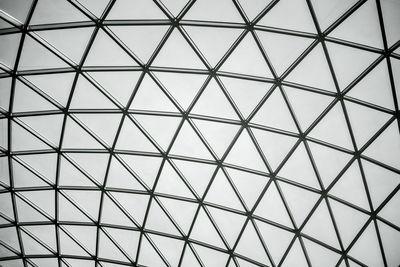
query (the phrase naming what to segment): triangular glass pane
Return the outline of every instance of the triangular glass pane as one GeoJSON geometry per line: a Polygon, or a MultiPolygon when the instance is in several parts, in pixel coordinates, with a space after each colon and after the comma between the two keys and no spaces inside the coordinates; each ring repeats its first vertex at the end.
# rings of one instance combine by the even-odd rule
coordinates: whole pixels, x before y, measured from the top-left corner
{"type": "Polygon", "coordinates": [[[32,0],[28,0],[20,1],[16,4],[14,0],[9,0],[7,1],[2,1],[1,10],[6,15],[18,20],[22,23],[24,23],[29,12],[29,10],[32,4],[32,0]]]}
{"type": "MultiPolygon", "coordinates": [[[[7,150],[8,146],[8,120],[6,119],[1,119],[0,122],[0,149],[2,149],[7,150]]],[[[2,180],[0,177],[0,181],[2,181],[2,180]]],[[[0,176],[1,177],[1,173],[0,176]]]]}
{"type": "Polygon", "coordinates": [[[150,237],[154,243],[171,266],[178,266],[184,243],[182,240],[171,238],[166,237],[159,235],[150,235],[150,237]]]}
{"type": "Polygon", "coordinates": [[[115,26],[110,28],[124,44],[144,62],[147,62],[156,49],[162,38],[165,34],[168,26],[115,26]]]}
{"type": "Polygon", "coordinates": [[[163,158],[157,157],[149,157],[138,155],[120,155],[124,162],[130,169],[132,171],[150,188],[152,188],[156,177],[159,171],[159,168],[163,158]]]}
{"type": "Polygon", "coordinates": [[[161,2],[165,5],[170,12],[176,17],[185,6],[188,2],[188,0],[162,0],[161,2]]]}
{"type": "Polygon", "coordinates": [[[289,217],[289,215],[285,207],[281,197],[274,183],[271,183],[257,207],[254,214],[262,217],[266,219],[286,226],[292,228],[293,226],[289,217]]]}
{"type": "Polygon", "coordinates": [[[240,201],[228,180],[224,173],[220,170],[215,177],[204,200],[211,203],[239,210],[243,210],[243,207],[240,201]]]}
{"type": "Polygon", "coordinates": [[[367,52],[363,50],[354,48],[348,46],[340,45],[335,43],[327,42],[327,46],[332,63],[339,86],[341,90],[345,89],[348,85],[351,82],[367,68],[378,56],[377,54],[367,52]]]}
{"type": "Polygon", "coordinates": [[[53,144],[54,146],[58,146],[60,139],[64,116],[62,115],[45,115],[43,116],[33,116],[21,117],[20,120],[30,127],[53,144]]]}
{"type": "Polygon", "coordinates": [[[251,21],[266,7],[267,7],[271,0],[255,0],[250,2],[245,0],[239,0],[239,2],[241,6],[244,10],[246,14],[250,21],[251,21]]]}
{"type": "Polygon", "coordinates": [[[123,249],[126,254],[132,259],[135,259],[136,256],[139,239],[140,232],[138,231],[127,230],[112,228],[106,228],[106,230],[110,236],[111,236],[121,249],[123,249]]]}
{"type": "Polygon", "coordinates": [[[97,220],[99,212],[99,206],[101,194],[101,192],[96,190],[85,191],[79,190],[65,190],[63,193],[67,195],[90,216],[94,219],[97,220]]]}
{"type": "Polygon", "coordinates": [[[101,231],[99,232],[98,243],[99,243],[98,248],[98,253],[99,257],[124,262],[129,262],[129,261],[109,238],[107,235],[106,235],[101,231]]]}
{"type": "Polygon", "coordinates": [[[226,163],[237,165],[242,167],[249,168],[260,171],[268,171],[260,155],[249,134],[245,128],[238,138],[227,156],[225,160],[226,163]]]}
{"type": "Polygon", "coordinates": [[[136,19],[166,19],[166,16],[164,14],[157,6],[154,2],[145,0],[136,1],[126,0],[118,0],[113,6],[106,19],[114,20],[129,19],[127,20],[136,19]]]}
{"type": "Polygon", "coordinates": [[[283,195],[288,204],[288,206],[298,226],[300,226],[311,211],[320,196],[312,191],[306,190],[296,186],[290,185],[279,181],[279,185],[282,190],[283,195]]]}
{"type": "Polygon", "coordinates": [[[310,132],[309,136],[313,138],[319,139],[323,141],[349,149],[352,149],[353,147],[348,129],[341,105],[338,102],[319,122],[314,129],[310,132]]]}
{"type": "Polygon", "coordinates": [[[284,0],[279,2],[260,20],[258,24],[278,28],[282,28],[292,30],[310,32],[316,32],[314,25],[311,14],[306,2],[302,1],[296,1],[284,0]],[[290,16],[285,15],[290,13],[290,16]]]}
{"type": "MultiPolygon", "coordinates": [[[[111,193],[111,194],[126,211],[135,221],[141,225],[143,222],[149,200],[149,196],[145,194],[141,194],[123,193],[113,192],[115,193],[111,193]]],[[[154,206],[156,205],[151,205],[154,206]]]]}
{"type": "Polygon", "coordinates": [[[182,68],[189,68],[200,69],[204,68],[204,66],[200,59],[189,45],[177,28],[172,32],[156,57],[152,65],[157,66],[167,67],[182,68]]]}
{"type": "Polygon", "coordinates": [[[397,27],[398,23],[400,22],[399,20],[400,4],[396,1],[382,1],[381,5],[384,23],[386,36],[387,38],[388,46],[392,46],[395,43],[400,39],[400,32],[399,27],[397,27]]]}
{"type": "Polygon", "coordinates": [[[353,5],[358,1],[354,0],[338,0],[334,1],[326,0],[312,0],[311,2],[316,14],[317,19],[322,31],[324,31],[342,15],[353,5]]]}
{"type": "MultiPolygon", "coordinates": [[[[57,155],[54,153],[49,153],[48,154],[44,154],[22,155],[17,158],[22,159],[22,161],[39,173],[52,182],[55,182],[56,170],[57,155]]],[[[1,173],[0,171],[0,175],[2,175],[1,173]]]]}
{"type": "Polygon", "coordinates": [[[203,246],[197,245],[193,245],[200,259],[203,263],[203,266],[211,267],[215,267],[226,266],[228,259],[229,255],[220,251],[203,246]]]}
{"type": "Polygon", "coordinates": [[[400,157],[400,138],[398,126],[395,120],[383,133],[379,135],[371,145],[365,150],[364,155],[368,156],[398,169],[400,169],[400,161],[398,160],[400,157]]]}
{"type": "Polygon", "coordinates": [[[339,248],[339,244],[336,235],[335,229],[331,219],[329,211],[327,205],[323,199],[319,205],[310,218],[303,229],[302,232],[314,238],[336,248],[339,248]]]}
{"type": "Polygon", "coordinates": [[[48,222],[49,218],[44,216],[43,214],[22,200],[18,197],[15,202],[17,210],[19,211],[18,214],[18,218],[19,222],[48,222]]]}
{"type": "Polygon", "coordinates": [[[294,132],[298,132],[297,131],[296,127],[292,118],[288,107],[279,89],[280,88],[276,88],[264,103],[253,118],[251,122],[263,125],[269,127],[286,130],[294,132]]]}
{"type": "Polygon", "coordinates": [[[304,144],[302,142],[292,154],[278,173],[279,176],[289,179],[293,181],[304,185],[313,187],[319,189],[320,187],[308,154],[304,144]]]}
{"type": "Polygon", "coordinates": [[[266,264],[271,266],[271,264],[263,246],[255,229],[251,221],[249,221],[245,229],[242,234],[238,244],[235,250],[236,253],[240,254],[258,262],[266,264]]]}
{"type": "Polygon", "coordinates": [[[108,172],[107,177],[107,182],[106,186],[112,188],[130,189],[137,190],[143,190],[145,189],[136,179],[116,158],[112,158],[108,172]]]}
{"type": "Polygon", "coordinates": [[[138,263],[141,265],[145,264],[145,266],[156,266],[163,267],[167,266],[159,255],[155,250],[154,248],[147,239],[147,237],[143,237],[141,242],[140,245],[140,251],[138,259],[138,263]]]}
{"type": "MultiPolygon", "coordinates": [[[[55,211],[55,203],[52,201],[47,201],[50,199],[54,199],[55,194],[54,190],[37,190],[33,191],[29,191],[21,192],[20,195],[22,196],[45,213],[47,216],[54,217],[55,211]]],[[[19,210],[19,214],[20,214],[22,210],[19,210]]]]}
{"type": "Polygon", "coordinates": [[[99,30],[89,52],[85,61],[85,66],[137,66],[137,63],[110,37],[103,30],[99,30]]]}
{"type": "Polygon", "coordinates": [[[190,237],[192,239],[193,239],[215,246],[222,248],[225,248],[224,244],[218,233],[215,229],[209,218],[202,208],[200,209],[191,232],[190,237]]]}
{"type": "Polygon", "coordinates": [[[329,202],[332,209],[333,214],[341,239],[343,243],[344,248],[347,248],[357,234],[368,219],[367,215],[347,206],[340,203],[334,200],[330,200],[329,202]],[[351,218],[351,223],[349,223],[349,218],[351,218]]]}
{"type": "Polygon", "coordinates": [[[400,246],[400,232],[383,223],[378,222],[380,238],[381,238],[386,259],[388,266],[396,266],[400,260],[400,254],[398,253],[398,249],[400,246]]]}
{"type": "Polygon", "coordinates": [[[344,153],[338,150],[333,149],[326,146],[320,145],[313,142],[308,142],[314,161],[319,173],[320,177],[325,188],[329,186],[333,180],[339,173],[344,167],[351,158],[352,156],[349,154],[344,153]]]}
{"type": "Polygon", "coordinates": [[[66,106],[72,86],[75,74],[76,73],[56,73],[54,74],[46,74],[40,75],[24,76],[26,78],[38,87],[39,87],[41,91],[48,95],[59,103],[63,106],[66,106]]]}
{"type": "Polygon", "coordinates": [[[226,89],[239,109],[239,112],[246,118],[247,118],[266,93],[271,86],[271,84],[256,81],[240,79],[225,77],[220,77],[226,89]]]}
{"type": "Polygon", "coordinates": [[[360,237],[354,245],[349,252],[349,255],[352,256],[368,266],[384,266],[381,252],[377,234],[373,223],[370,223],[368,227],[364,231],[360,237]],[[366,250],[369,253],[365,253],[366,250]]]}
{"type": "Polygon", "coordinates": [[[189,161],[177,160],[173,160],[173,162],[178,168],[181,172],[185,178],[197,193],[199,196],[203,196],[204,192],[207,187],[212,176],[215,171],[216,166],[215,165],[200,163],[189,161]]]}
{"type": "Polygon", "coordinates": [[[400,178],[399,174],[383,168],[366,160],[362,160],[362,164],[368,187],[372,203],[375,208],[378,208],[380,204],[384,201],[400,182],[400,178]]]}
{"type": "Polygon", "coordinates": [[[97,227],[93,226],[68,225],[63,225],[62,227],[63,231],[67,232],[71,235],[72,235],[75,240],[85,247],[89,252],[94,254],[96,249],[96,239],[97,227]]]}
{"type": "Polygon", "coordinates": [[[130,109],[148,110],[155,111],[177,112],[178,111],[174,105],[164,92],[160,88],[149,75],[146,75],[142,81],[139,87],[129,108],[130,109]]]}
{"type": "Polygon", "coordinates": [[[238,125],[204,120],[197,120],[193,119],[196,126],[200,131],[210,145],[210,146],[216,153],[221,159],[240,127],[238,125]]]}
{"type": "Polygon", "coordinates": [[[21,231],[21,239],[23,243],[24,247],[24,253],[33,255],[43,255],[51,253],[51,251],[49,250],[40,243],[31,237],[27,234],[25,232],[21,231]]]}
{"type": "Polygon", "coordinates": [[[43,31],[36,32],[40,36],[58,50],[64,54],[72,59],[75,63],[79,63],[89,40],[93,32],[93,28],[86,27],[88,28],[78,28],[57,30],[43,31]]]}
{"type": "Polygon", "coordinates": [[[327,107],[333,100],[333,98],[322,94],[314,93],[309,91],[297,89],[290,87],[285,87],[285,91],[299,123],[303,130],[303,131],[307,129],[327,107]]]}
{"type": "Polygon", "coordinates": [[[239,234],[242,229],[246,219],[246,217],[235,213],[226,211],[221,209],[209,207],[208,209],[216,224],[222,233],[224,237],[227,241],[230,247],[233,247],[237,239],[239,234]]]}
{"type": "Polygon", "coordinates": [[[98,241],[99,239],[98,253],[99,257],[117,261],[122,262],[129,262],[128,258],[124,255],[110,239],[110,238],[101,231],[100,230],[98,241]]]}
{"type": "Polygon", "coordinates": [[[142,72],[137,71],[133,72],[119,71],[101,71],[99,72],[90,72],[89,75],[95,79],[100,85],[104,89],[109,93],[118,101],[125,106],[133,92],[133,90],[142,72]]]}
{"type": "Polygon", "coordinates": [[[226,53],[242,31],[241,29],[235,29],[211,27],[203,27],[189,26],[184,28],[188,33],[191,38],[203,54],[212,67],[216,66],[219,61],[223,56],[226,53]]]}
{"type": "Polygon", "coordinates": [[[170,144],[179,124],[181,120],[181,117],[160,116],[140,115],[134,115],[134,117],[155,140],[165,150],[167,150],[170,144]]]}
{"type": "Polygon", "coordinates": [[[373,69],[359,82],[347,93],[347,96],[353,97],[362,100],[391,109],[393,109],[393,98],[391,90],[390,80],[387,67],[387,64],[384,60],[373,69]]]}
{"type": "Polygon", "coordinates": [[[187,234],[190,228],[195,214],[198,207],[198,205],[194,203],[186,201],[177,200],[172,198],[160,197],[157,199],[160,200],[163,205],[166,209],[171,215],[174,220],[183,231],[183,232],[187,234]]]}
{"type": "Polygon", "coordinates": [[[400,204],[400,194],[398,191],[389,201],[383,208],[378,215],[385,219],[399,227],[400,227],[400,217],[398,212],[397,211],[400,204]]]}
{"type": "Polygon", "coordinates": [[[391,116],[388,114],[360,105],[354,103],[349,101],[345,102],[347,113],[348,113],[355,139],[358,146],[360,147],[365,144],[368,140],[370,138],[388,121],[391,116]]]}
{"type": "Polygon", "coordinates": [[[39,239],[49,247],[54,250],[56,250],[57,245],[56,244],[56,236],[55,227],[51,225],[40,225],[36,226],[25,226],[24,229],[28,231],[32,234],[39,239]]]}
{"type": "Polygon", "coordinates": [[[147,218],[146,225],[145,224],[146,229],[158,231],[165,233],[179,236],[180,235],[176,227],[175,226],[167,216],[156,201],[152,201],[151,204],[147,218]]]}
{"type": "Polygon", "coordinates": [[[282,229],[266,223],[260,222],[262,221],[257,221],[257,225],[260,233],[275,263],[279,263],[281,259],[288,247],[294,236],[291,232],[282,229]]]}
{"type": "Polygon", "coordinates": [[[125,118],[120,132],[118,138],[115,148],[125,150],[143,151],[147,151],[156,152],[157,150],[153,145],[147,138],[139,129],[129,118],[125,118]]]}
{"type": "Polygon", "coordinates": [[[190,124],[186,120],[182,126],[172,148],[170,152],[172,154],[199,158],[212,159],[210,152],[207,149],[198,136],[194,131],[190,124]]]}
{"type": "Polygon", "coordinates": [[[224,71],[248,75],[259,76],[264,78],[273,76],[256,42],[249,32],[240,42],[227,59],[220,69],[222,71],[224,71]]]}
{"type": "Polygon", "coordinates": [[[191,113],[203,115],[207,116],[220,117],[232,119],[238,119],[235,111],[230,103],[219,86],[214,79],[212,79],[202,93],[191,112],[191,113]]]}
{"type": "Polygon", "coordinates": [[[340,178],[338,182],[332,188],[329,193],[332,195],[342,199],[367,210],[369,209],[368,201],[363,181],[359,167],[357,162],[354,162],[346,171],[340,178]]]}
{"type": "Polygon", "coordinates": [[[58,231],[59,233],[60,253],[72,255],[76,255],[86,257],[90,255],[79,245],[78,246],[79,241],[76,241],[73,239],[63,231],[58,231]]]}
{"type": "MultiPolygon", "coordinates": [[[[278,75],[281,75],[306,49],[312,42],[312,39],[308,38],[303,38],[295,36],[264,31],[257,31],[257,35],[259,36],[261,43],[266,51],[267,55],[271,62],[278,75]]],[[[268,12],[266,16],[268,16],[268,12]]]]}
{"type": "Polygon", "coordinates": [[[62,157],[60,161],[58,184],[62,186],[89,186],[94,187],[95,185],[86,175],[86,173],[79,169],[68,160],[63,157],[62,157]]]}
{"type": "Polygon", "coordinates": [[[326,60],[324,51],[321,45],[319,44],[310,51],[306,56],[293,71],[289,73],[289,74],[285,80],[318,88],[334,92],[336,92],[335,86],[331,75],[329,67],[326,60]]]}
{"type": "Polygon", "coordinates": [[[91,222],[90,216],[84,213],[80,210],[74,205],[65,197],[61,194],[59,192],[59,201],[58,205],[59,209],[59,220],[62,221],[67,221],[86,222],[91,222]]]}
{"type": "Polygon", "coordinates": [[[96,180],[102,185],[106,172],[107,166],[109,159],[109,155],[102,153],[71,153],[66,155],[71,158],[81,170],[88,174],[96,180]]]}
{"type": "Polygon", "coordinates": [[[92,84],[84,77],[81,75],[79,78],[75,88],[70,107],[72,109],[116,109],[116,106],[101,92],[92,84]]]}
{"type": "Polygon", "coordinates": [[[120,125],[121,118],[121,114],[113,114],[103,113],[91,114],[87,114],[81,113],[83,114],[75,114],[76,117],[111,147],[113,145],[118,126],[120,125]]]}
{"type": "Polygon", "coordinates": [[[3,110],[7,112],[9,110],[9,106],[11,89],[11,85],[12,79],[10,78],[1,78],[0,81],[0,93],[2,96],[2,98],[0,100],[0,110],[3,110]]]}
{"type": "Polygon", "coordinates": [[[236,9],[234,4],[228,0],[215,1],[211,0],[202,0],[194,3],[194,4],[184,17],[184,19],[193,20],[211,21],[226,22],[233,22],[244,23],[239,13],[236,9]]]}
{"type": "Polygon", "coordinates": [[[51,104],[48,100],[43,97],[21,82],[17,81],[14,92],[13,112],[21,112],[36,111],[53,110],[57,110],[57,107],[51,104]]]}
{"type": "MultiPolygon", "coordinates": [[[[20,247],[17,234],[16,227],[10,226],[12,227],[5,227],[0,229],[0,239],[4,242],[9,246],[18,251],[20,251],[20,247]]],[[[3,253],[3,251],[5,250],[1,249],[3,253]]]]}
{"type": "Polygon", "coordinates": [[[373,1],[367,1],[337,27],[331,32],[330,36],[366,45],[382,48],[383,46],[382,37],[376,3],[373,1]]]}
{"type": "Polygon", "coordinates": [[[89,18],[88,18],[71,4],[65,1],[59,0],[44,0],[39,2],[38,2],[35,8],[35,11],[30,22],[31,25],[38,24],[60,23],[80,21],[85,21],[83,20],[89,21],[89,18]]]}
{"type": "Polygon", "coordinates": [[[32,171],[23,165],[22,165],[16,161],[13,161],[13,181],[14,187],[18,188],[23,187],[37,187],[50,186],[46,182],[41,179],[36,173],[32,173],[32,171]]]}
{"type": "Polygon", "coordinates": [[[260,196],[260,195],[263,190],[269,179],[268,177],[259,175],[230,168],[226,168],[226,172],[227,171],[234,185],[239,193],[243,199],[249,210],[252,210],[253,206],[260,196]]]}
{"type": "Polygon", "coordinates": [[[182,107],[186,110],[203,84],[207,76],[206,75],[185,73],[161,72],[157,72],[156,75],[161,82],[182,107]]]}
{"type": "Polygon", "coordinates": [[[308,256],[309,256],[311,264],[314,266],[338,266],[337,263],[338,262],[340,258],[340,254],[338,254],[318,244],[308,240],[309,239],[303,239],[304,241],[308,256]]]}
{"type": "Polygon", "coordinates": [[[99,18],[100,18],[109,1],[107,0],[79,0],[78,2],[84,6],[92,13],[99,18]]]}
{"type": "Polygon", "coordinates": [[[11,69],[15,68],[14,67],[15,61],[17,55],[20,39],[21,34],[10,34],[6,35],[1,35],[0,38],[0,63],[4,64],[11,69]]]}
{"type": "Polygon", "coordinates": [[[16,123],[14,121],[11,126],[12,132],[12,139],[13,141],[11,145],[11,148],[13,151],[32,150],[48,149],[51,148],[37,137],[33,135],[29,132],[16,123]]]}
{"type": "Polygon", "coordinates": [[[165,162],[162,169],[161,173],[160,173],[155,191],[162,194],[168,194],[174,196],[178,196],[188,198],[194,198],[189,189],[168,162],[165,162]]]}
{"type": "Polygon", "coordinates": [[[295,266],[298,267],[304,267],[309,266],[307,262],[302,248],[298,239],[296,239],[296,240],[293,244],[282,265],[280,266],[287,267],[295,266]]]}
{"type": "Polygon", "coordinates": [[[260,147],[268,162],[274,171],[278,167],[298,140],[297,138],[287,135],[280,134],[268,131],[260,130],[252,127],[252,132],[253,132],[260,147]]]}
{"type": "Polygon", "coordinates": [[[89,148],[87,149],[94,148],[102,148],[101,144],[90,135],[79,125],[73,120],[71,118],[67,118],[67,119],[64,132],[64,138],[62,143],[62,147],[65,148],[89,148]]]}

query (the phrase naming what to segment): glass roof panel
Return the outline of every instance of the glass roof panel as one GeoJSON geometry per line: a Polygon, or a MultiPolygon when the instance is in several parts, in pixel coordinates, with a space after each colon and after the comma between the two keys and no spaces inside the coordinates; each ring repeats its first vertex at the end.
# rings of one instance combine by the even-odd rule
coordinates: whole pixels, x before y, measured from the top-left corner
{"type": "Polygon", "coordinates": [[[34,267],[199,266],[203,267],[354,266],[386,267],[399,265],[400,223],[398,208],[400,204],[400,137],[399,130],[400,60],[399,3],[394,0],[373,1],[278,0],[229,1],[193,0],[67,0],[0,0],[0,266],[34,267]]]}

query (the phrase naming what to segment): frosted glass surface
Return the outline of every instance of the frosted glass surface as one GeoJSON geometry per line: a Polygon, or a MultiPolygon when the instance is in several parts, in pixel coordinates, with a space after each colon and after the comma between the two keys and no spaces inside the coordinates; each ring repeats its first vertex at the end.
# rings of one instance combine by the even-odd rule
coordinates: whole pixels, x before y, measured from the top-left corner
{"type": "Polygon", "coordinates": [[[400,2],[396,0],[232,0],[0,0],[0,267],[120,267],[124,266],[157,267],[241,267],[346,266],[397,267],[400,263],[400,120],[399,116],[400,82],[400,2]]]}

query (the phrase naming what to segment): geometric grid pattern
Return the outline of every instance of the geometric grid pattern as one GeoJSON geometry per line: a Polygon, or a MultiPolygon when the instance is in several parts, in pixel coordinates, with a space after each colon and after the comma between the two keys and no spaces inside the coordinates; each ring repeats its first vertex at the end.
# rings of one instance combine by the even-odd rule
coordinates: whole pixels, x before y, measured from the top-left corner
{"type": "Polygon", "coordinates": [[[398,266],[400,262],[400,134],[399,100],[400,88],[400,2],[393,0],[343,1],[307,0],[255,1],[233,0],[163,1],[93,0],[7,0],[0,3],[0,266],[351,266],[398,266]]]}

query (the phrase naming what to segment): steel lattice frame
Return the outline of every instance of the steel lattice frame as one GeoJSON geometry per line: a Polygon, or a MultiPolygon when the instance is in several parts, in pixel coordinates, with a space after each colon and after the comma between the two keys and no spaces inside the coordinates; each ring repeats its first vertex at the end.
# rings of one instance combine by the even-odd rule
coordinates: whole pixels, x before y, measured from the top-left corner
{"type": "MultiPolygon", "coordinates": [[[[70,266],[64,259],[72,258],[93,260],[99,267],[104,262],[133,266],[143,266],[137,263],[141,249],[142,239],[148,239],[166,265],[170,266],[164,255],[150,240],[148,233],[183,240],[184,244],[179,263],[181,265],[186,250],[192,250],[200,265],[205,266],[192,245],[198,244],[230,255],[225,266],[239,266],[238,257],[259,266],[268,266],[234,252],[247,224],[253,224],[272,266],[281,266],[295,242],[299,240],[308,264],[312,265],[303,240],[308,239],[341,255],[338,265],[344,262],[345,266],[350,266],[349,260],[365,266],[361,261],[347,254],[371,222],[374,226],[377,233],[384,266],[389,266],[385,258],[385,252],[379,232],[378,221],[382,222],[399,231],[398,226],[377,215],[400,189],[400,184],[390,193],[378,208],[373,207],[362,165],[361,159],[371,162],[400,175],[399,170],[362,154],[370,144],[394,122],[400,130],[399,109],[390,57],[400,59],[394,52],[400,45],[400,40],[389,48],[387,43],[380,0],[376,1],[384,50],[333,38],[327,35],[364,4],[367,0],[360,0],[323,32],[320,27],[311,0],[306,1],[318,34],[306,33],[256,25],[280,0],[272,0],[254,20],[250,21],[238,0],[232,0],[243,20],[243,24],[223,22],[195,21],[184,20],[184,16],[196,1],[190,0],[176,18],[159,0],[153,0],[168,19],[164,20],[105,20],[117,0],[110,0],[101,17],[97,18],[78,2],[71,0],[67,1],[87,16],[89,21],[40,25],[29,25],[38,0],[34,0],[24,24],[14,21],[0,13],[0,16],[15,27],[0,30],[0,36],[12,33],[22,33],[16,61],[13,70],[1,65],[0,78],[12,77],[9,111],[0,111],[0,118],[8,120],[8,148],[12,147],[12,122],[16,123],[51,147],[49,150],[33,150],[16,152],[2,149],[0,156],[8,158],[10,185],[0,189],[0,193],[11,192],[15,217],[6,224],[0,225],[1,228],[16,226],[21,252],[14,251],[18,256],[0,257],[1,260],[23,259],[24,267],[37,266],[30,259],[44,257],[57,257],[59,266],[70,266]],[[189,108],[185,110],[172,98],[169,99],[181,113],[158,112],[141,110],[128,110],[145,75],[149,75],[165,93],[169,91],[158,80],[154,73],[165,72],[205,74],[207,78],[189,108]],[[128,102],[124,107],[105,94],[120,110],[79,110],[69,109],[79,75],[86,76],[86,71],[127,71],[141,72],[139,79],[132,92],[128,102]],[[262,175],[269,178],[267,183],[253,208],[249,209],[230,180],[238,199],[245,208],[245,212],[228,208],[203,201],[219,169],[230,179],[225,167],[262,175]],[[197,200],[154,192],[165,162],[169,162],[181,177],[183,182],[187,183],[183,175],[171,160],[172,159],[214,164],[216,168],[204,194],[200,196],[191,189],[197,200]],[[124,165],[124,161],[118,156],[124,154],[148,156],[162,158],[162,163],[153,186],[145,192],[127,189],[105,188],[112,157],[124,165]],[[73,162],[66,153],[106,153],[109,157],[104,183],[100,184],[88,176],[99,188],[76,186],[59,186],[59,181],[61,158],[73,162]],[[21,155],[53,153],[57,153],[57,169],[56,184],[42,187],[14,188],[13,173],[13,161],[21,155]],[[143,224],[132,221],[136,228],[100,223],[104,197],[108,195],[118,207],[109,192],[120,192],[150,195],[143,224]],[[255,30],[280,33],[312,39],[311,44],[283,74],[279,76],[272,65],[261,43],[255,30]],[[326,44],[327,41],[367,51],[379,55],[371,65],[342,91],[339,86],[326,44]],[[124,25],[165,25],[169,27],[161,42],[148,61],[143,63],[132,53],[126,47],[106,26],[123,26],[124,25]],[[211,66],[182,26],[220,27],[242,29],[242,33],[215,67],[211,66]],[[263,78],[224,72],[218,70],[246,35],[252,35],[273,75],[273,78],[263,78]],[[336,93],[285,81],[290,72],[319,44],[321,44],[336,88],[336,93]],[[383,61],[387,64],[395,110],[387,109],[346,96],[348,92],[376,66],[383,61]],[[64,194],[63,189],[86,190],[101,190],[100,208],[98,218],[91,218],[91,223],[79,222],[64,222],[59,220],[59,196],[64,194]],[[208,70],[153,67],[152,63],[174,29],[178,29],[208,70]],[[93,32],[78,65],[36,36],[35,32],[52,29],[84,28],[93,27],[93,32]],[[311,125],[307,130],[302,130],[282,85],[334,97],[334,100],[311,125]],[[136,67],[84,67],[84,63],[98,32],[101,28],[140,66],[136,67]],[[243,116],[222,83],[219,77],[232,77],[269,83],[273,85],[247,119],[243,116]],[[343,108],[346,121],[352,140],[353,150],[349,150],[307,136],[314,128],[337,103],[343,108]],[[99,236],[101,232],[109,236],[104,226],[141,232],[135,258],[130,258],[116,242],[113,242],[130,261],[129,263],[99,257],[99,236]],[[390,119],[360,148],[356,142],[344,100],[359,104],[390,115],[390,119]],[[33,191],[36,190],[55,190],[55,218],[52,218],[32,203],[25,202],[48,218],[48,222],[18,222],[16,198],[20,191],[33,191]],[[278,91],[282,94],[299,134],[255,124],[249,122],[274,91],[278,91]],[[97,227],[96,248],[95,254],[87,257],[75,255],[63,255],[60,251],[60,234],[63,225],[89,225],[97,227]],[[241,121],[197,115],[190,113],[212,78],[216,80],[241,121]],[[366,211],[346,201],[328,194],[335,184],[353,163],[358,164],[367,194],[370,210],[366,211]],[[349,154],[351,159],[328,187],[324,187],[309,146],[310,141],[349,154]],[[314,189],[276,175],[300,144],[304,144],[320,186],[321,190],[314,189]],[[66,107],[61,106],[32,85],[24,76],[53,73],[74,73],[75,76],[66,107]],[[19,71],[18,66],[26,36],[32,37],[69,66],[65,68],[19,71]],[[296,143],[276,170],[272,170],[251,129],[260,129],[298,138],[296,143]],[[57,252],[50,249],[48,255],[26,255],[21,234],[23,225],[56,225],[57,252]],[[331,198],[368,216],[368,220],[347,248],[343,244],[330,204],[331,198]],[[168,148],[164,151],[154,140],[151,135],[131,116],[135,114],[158,115],[182,118],[168,148]],[[193,122],[192,119],[196,119],[238,125],[240,129],[220,159],[193,122]],[[247,131],[267,168],[267,173],[225,163],[226,158],[242,131],[247,131]],[[108,146],[76,118],[74,114],[116,113],[121,113],[122,117],[112,146],[108,146]],[[302,232],[302,230],[321,202],[326,202],[334,228],[341,249],[335,248],[302,232]],[[286,202],[278,181],[320,194],[320,197],[301,225],[296,224],[293,215],[286,202]],[[210,161],[182,156],[170,155],[170,151],[185,120],[190,124],[214,159],[210,161]],[[289,215],[294,228],[292,229],[253,214],[263,196],[271,184],[275,185],[289,215]],[[54,111],[28,112],[16,113],[12,111],[16,81],[21,82],[40,94],[60,110],[54,111]],[[64,115],[61,137],[57,146],[48,142],[37,133],[20,122],[18,118],[26,116],[38,116],[60,114],[64,115]],[[295,235],[279,263],[274,261],[255,223],[255,219],[291,232],[295,235]],[[124,120],[131,120],[157,149],[159,153],[117,150],[116,145],[124,120]],[[230,246],[206,207],[213,207],[246,216],[246,220],[234,245],[230,246]],[[159,200],[158,196],[190,202],[199,203],[188,234],[183,233],[159,200]],[[101,150],[79,149],[63,149],[63,143],[67,119],[71,119],[83,127],[87,133],[105,147],[101,150]],[[221,248],[192,239],[190,235],[199,213],[203,207],[227,248],[221,248]],[[159,204],[182,235],[181,237],[146,229],[146,223],[151,206],[155,201],[159,204]]],[[[105,91],[95,83],[91,82],[101,93],[105,91]]],[[[80,209],[78,204],[71,199],[73,205],[80,209]]],[[[83,245],[82,247],[87,253],[91,254],[83,245]]],[[[129,217],[125,210],[120,209],[123,213],[129,217]]]]}

